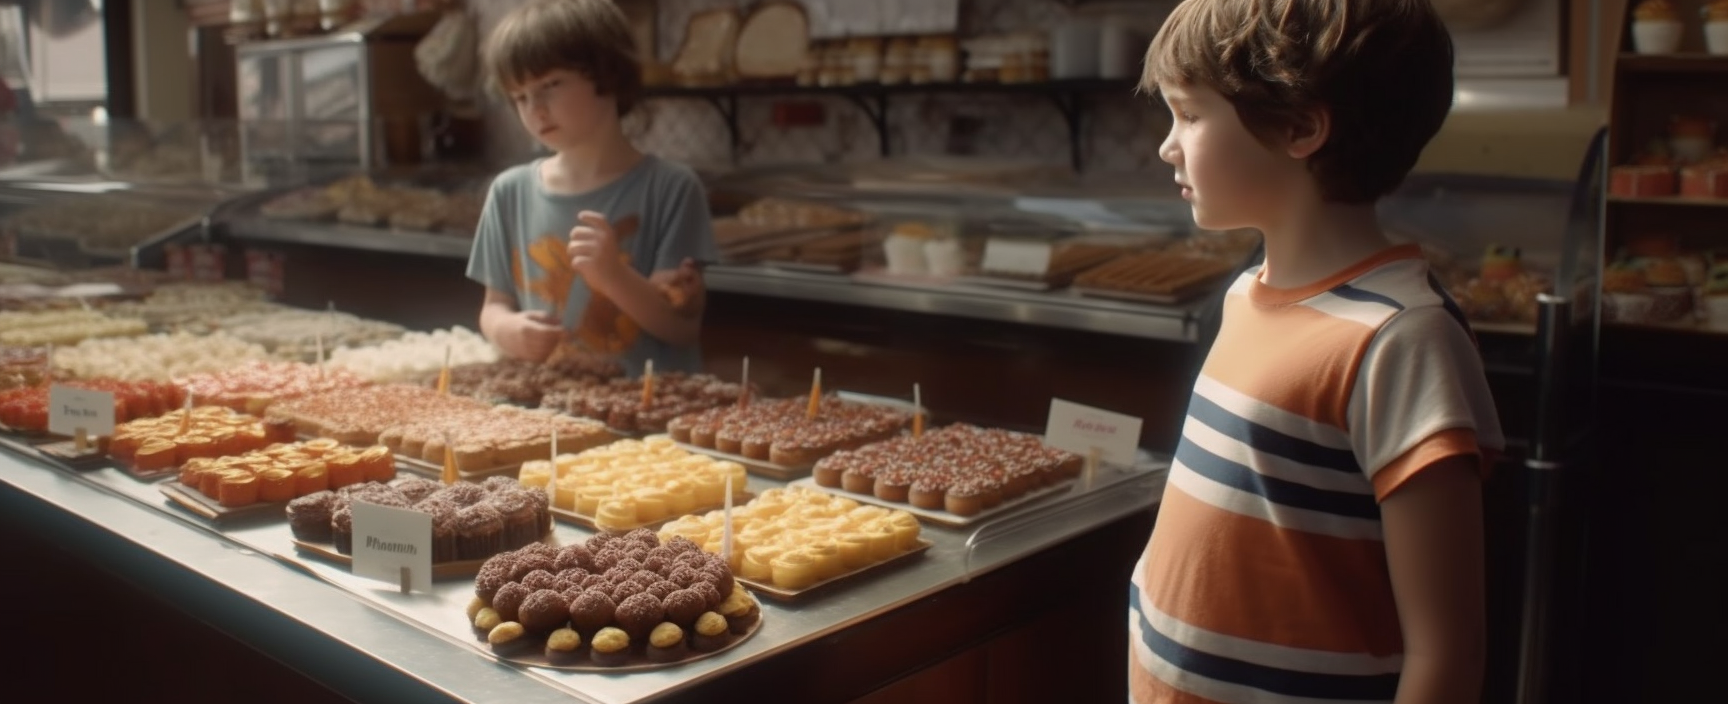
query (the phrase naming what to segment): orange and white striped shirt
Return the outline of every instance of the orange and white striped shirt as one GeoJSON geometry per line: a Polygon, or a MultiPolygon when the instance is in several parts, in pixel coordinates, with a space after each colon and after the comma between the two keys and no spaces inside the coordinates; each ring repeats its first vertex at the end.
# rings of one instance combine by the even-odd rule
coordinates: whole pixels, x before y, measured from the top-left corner
{"type": "Polygon", "coordinates": [[[1258,281],[1259,268],[1244,273],[1226,294],[1222,328],[1197,380],[1153,534],[1133,574],[1130,590],[1130,691],[1134,702],[1256,704],[1392,701],[1396,693],[1404,652],[1383,543],[1379,503],[1420,470],[1445,457],[1474,454],[1486,463],[1504,444],[1474,339],[1457,308],[1433,279],[1418,246],[1393,247],[1324,281],[1299,289],[1275,289],[1258,281]]]}

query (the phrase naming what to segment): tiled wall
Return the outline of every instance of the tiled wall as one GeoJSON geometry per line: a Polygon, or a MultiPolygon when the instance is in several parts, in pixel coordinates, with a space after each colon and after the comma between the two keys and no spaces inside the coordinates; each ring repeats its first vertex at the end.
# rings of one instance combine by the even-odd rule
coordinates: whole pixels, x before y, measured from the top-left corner
{"type": "MultiPolygon", "coordinates": [[[[891,98],[888,123],[892,154],[934,155],[947,153],[951,121],[955,118],[976,118],[978,128],[971,141],[974,155],[1066,165],[1070,158],[1066,124],[1052,100],[1043,96],[907,94],[891,98]]],[[[820,126],[777,129],[769,122],[774,99],[754,98],[739,101],[740,146],[737,165],[849,161],[878,158],[877,133],[861,109],[840,97],[814,97],[825,107],[826,121],[820,126]]],[[[1081,156],[1086,172],[1142,171],[1158,166],[1156,150],[1169,121],[1163,110],[1143,96],[1125,94],[1090,96],[1081,140],[1081,156]]],[[[716,110],[705,101],[690,99],[649,100],[627,125],[642,149],[692,164],[717,167],[733,164],[726,125],[716,110]]],[[[961,36],[1057,26],[1074,10],[1053,0],[961,0],[961,36]]],[[[737,4],[734,0],[658,0],[657,48],[661,60],[669,60],[681,42],[687,18],[698,11],[737,4]]],[[[495,103],[487,111],[489,148],[508,162],[532,154],[536,146],[523,134],[507,106],[495,103]]],[[[1117,4],[1113,12],[1129,21],[1152,29],[1169,9],[1165,3],[1144,0],[1117,4]]],[[[484,32],[520,0],[469,0],[484,32]]]]}

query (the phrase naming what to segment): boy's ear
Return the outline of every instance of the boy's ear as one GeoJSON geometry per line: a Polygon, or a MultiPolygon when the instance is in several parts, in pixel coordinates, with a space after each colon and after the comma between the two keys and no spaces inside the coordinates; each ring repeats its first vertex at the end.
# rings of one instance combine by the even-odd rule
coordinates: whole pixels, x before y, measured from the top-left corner
{"type": "Polygon", "coordinates": [[[1331,123],[1329,110],[1323,107],[1318,107],[1307,111],[1302,118],[1295,122],[1290,128],[1286,152],[1293,159],[1306,159],[1323,147],[1329,138],[1331,123]]]}

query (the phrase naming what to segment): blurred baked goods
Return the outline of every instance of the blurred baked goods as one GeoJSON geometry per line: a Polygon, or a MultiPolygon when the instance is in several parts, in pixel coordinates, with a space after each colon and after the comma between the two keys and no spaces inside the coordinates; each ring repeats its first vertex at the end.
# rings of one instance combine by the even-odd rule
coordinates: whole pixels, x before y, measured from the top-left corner
{"type": "Polygon", "coordinates": [[[805,59],[809,43],[809,31],[808,20],[801,5],[785,2],[758,3],[738,31],[735,42],[734,63],[737,75],[744,79],[794,79],[805,59]]]}
{"type": "Polygon", "coordinates": [[[1101,295],[1110,294],[1144,297],[1159,302],[1175,302],[1198,295],[1211,288],[1234,269],[1234,264],[1218,258],[1194,256],[1163,252],[1152,252],[1122,256],[1075,276],[1074,286],[1084,292],[1101,295]]]}
{"type": "Polygon", "coordinates": [[[1660,21],[1664,20],[1675,21],[1679,19],[1678,9],[1671,0],[1644,0],[1633,7],[1633,17],[1638,20],[1655,21],[1660,21]]]}
{"type": "Polygon", "coordinates": [[[721,8],[697,13],[691,16],[686,28],[683,41],[671,64],[671,71],[680,85],[693,87],[730,84],[735,74],[734,58],[741,22],[737,9],[721,8]]]}
{"type": "Polygon", "coordinates": [[[753,202],[740,209],[737,215],[739,221],[747,225],[785,229],[847,226],[864,224],[867,220],[865,214],[856,210],[806,201],[772,197],[768,197],[753,202]]]}

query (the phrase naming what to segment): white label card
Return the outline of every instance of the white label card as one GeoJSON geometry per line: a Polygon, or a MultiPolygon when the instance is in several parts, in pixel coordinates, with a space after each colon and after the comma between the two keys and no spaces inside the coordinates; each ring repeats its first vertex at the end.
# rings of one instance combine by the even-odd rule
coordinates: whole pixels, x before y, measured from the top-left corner
{"type": "Polygon", "coordinates": [[[386,507],[359,501],[351,503],[353,544],[352,557],[352,574],[399,585],[401,569],[406,566],[411,574],[410,587],[413,591],[430,592],[432,584],[432,518],[430,514],[412,510],[386,507]]]}
{"type": "Polygon", "coordinates": [[[114,404],[115,398],[113,393],[89,390],[57,385],[50,387],[49,402],[49,432],[62,435],[73,435],[82,428],[90,437],[113,434],[115,422],[114,404]]]}
{"type": "Polygon", "coordinates": [[[1040,276],[1044,275],[1049,267],[1052,255],[1052,245],[1047,242],[993,238],[987,241],[981,267],[985,272],[999,272],[1040,276]]]}
{"type": "Polygon", "coordinates": [[[1047,423],[1046,444],[1085,456],[1095,449],[1099,450],[1101,462],[1130,467],[1135,462],[1142,419],[1086,406],[1053,397],[1047,423]]]}

